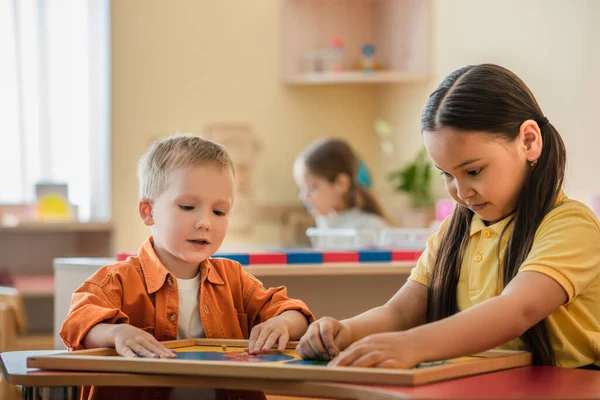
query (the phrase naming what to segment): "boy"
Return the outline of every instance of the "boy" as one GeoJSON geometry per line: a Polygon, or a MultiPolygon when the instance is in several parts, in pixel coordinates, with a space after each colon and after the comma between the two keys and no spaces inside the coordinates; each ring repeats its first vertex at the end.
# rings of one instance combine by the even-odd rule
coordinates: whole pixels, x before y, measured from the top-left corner
{"type": "MultiPolygon", "coordinates": [[[[287,298],[285,287],[265,289],[257,279],[243,271],[239,263],[230,260],[210,258],[220,247],[225,236],[234,199],[235,175],[233,163],[225,147],[193,135],[176,135],[154,142],[139,162],[138,173],[140,187],[139,214],[145,225],[151,227],[152,235],[142,245],[137,256],[102,268],[84,283],[73,295],[71,308],[61,330],[61,337],[70,350],[113,346],[124,357],[175,357],[175,353],[163,346],[159,341],[198,337],[243,339],[249,337],[249,353],[254,354],[270,349],[275,343],[282,352],[288,340],[300,338],[314,318],[303,302],[287,298]]],[[[165,399],[182,396],[169,388],[123,388],[93,387],[84,389],[82,397],[92,399],[107,398],[165,399]]],[[[209,394],[203,392],[203,398],[229,398],[231,393],[213,392],[209,394]]],[[[265,398],[263,393],[244,392],[242,398],[265,398]]]]}

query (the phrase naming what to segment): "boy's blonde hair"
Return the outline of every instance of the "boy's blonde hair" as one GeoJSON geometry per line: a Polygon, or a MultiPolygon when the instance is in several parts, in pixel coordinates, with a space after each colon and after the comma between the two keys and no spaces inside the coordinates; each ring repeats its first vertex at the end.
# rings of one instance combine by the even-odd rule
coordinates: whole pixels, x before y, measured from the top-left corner
{"type": "Polygon", "coordinates": [[[156,199],[167,186],[168,174],[176,169],[192,167],[208,163],[212,163],[225,168],[230,168],[235,178],[235,169],[232,159],[224,146],[195,135],[179,133],[153,142],[140,159],[138,165],[139,197],[152,200],[156,199]]]}

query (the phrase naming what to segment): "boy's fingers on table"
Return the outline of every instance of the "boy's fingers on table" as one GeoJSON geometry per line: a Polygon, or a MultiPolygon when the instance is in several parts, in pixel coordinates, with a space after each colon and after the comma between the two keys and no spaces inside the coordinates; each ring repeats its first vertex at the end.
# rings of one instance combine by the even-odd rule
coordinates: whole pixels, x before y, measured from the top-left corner
{"type": "Polygon", "coordinates": [[[261,348],[262,352],[266,352],[270,350],[274,345],[277,341],[277,340],[280,336],[280,334],[276,332],[271,332],[270,334],[265,341],[265,342],[261,348]]]}
{"type": "Polygon", "coordinates": [[[171,350],[166,348],[163,344],[157,341],[148,341],[150,342],[144,344],[144,347],[160,358],[172,358],[176,357],[176,353],[171,350]]]}
{"type": "Polygon", "coordinates": [[[289,335],[287,334],[281,334],[283,335],[279,336],[278,343],[278,350],[281,354],[282,353],[285,351],[287,343],[288,343],[289,339],[289,335]]]}
{"type": "Polygon", "coordinates": [[[267,329],[262,329],[254,345],[254,347],[249,347],[249,352],[252,354],[256,354],[260,352],[264,346],[269,336],[269,333],[267,329]]]}
{"type": "Polygon", "coordinates": [[[256,343],[261,331],[261,330],[260,326],[256,326],[251,332],[248,343],[248,352],[252,352],[252,350],[256,347],[256,343]]]}
{"type": "Polygon", "coordinates": [[[133,357],[131,358],[138,357],[138,356],[131,348],[127,347],[123,348],[121,354],[124,357],[133,357]]]}
{"type": "Polygon", "coordinates": [[[147,358],[156,358],[159,356],[153,352],[142,344],[137,343],[130,346],[135,353],[139,356],[147,358]]]}

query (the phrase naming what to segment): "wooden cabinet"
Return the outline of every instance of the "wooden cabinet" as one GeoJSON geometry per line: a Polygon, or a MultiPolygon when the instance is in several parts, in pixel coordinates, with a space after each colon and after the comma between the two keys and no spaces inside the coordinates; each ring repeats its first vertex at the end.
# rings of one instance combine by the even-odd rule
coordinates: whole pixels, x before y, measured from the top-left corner
{"type": "Polygon", "coordinates": [[[44,334],[51,334],[53,330],[53,308],[54,288],[53,259],[61,257],[106,257],[114,255],[113,244],[113,227],[111,223],[48,223],[26,222],[14,227],[0,226],[0,266],[8,281],[19,290],[23,298],[27,318],[29,322],[27,333],[44,334]]]}

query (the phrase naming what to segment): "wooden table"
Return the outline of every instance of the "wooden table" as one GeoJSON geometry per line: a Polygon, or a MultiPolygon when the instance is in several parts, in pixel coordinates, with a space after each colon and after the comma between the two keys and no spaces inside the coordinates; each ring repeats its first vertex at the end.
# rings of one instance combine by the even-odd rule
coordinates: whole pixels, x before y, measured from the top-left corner
{"type": "Polygon", "coordinates": [[[524,367],[417,387],[404,387],[360,385],[314,382],[278,381],[267,379],[244,379],[200,378],[196,376],[151,375],[114,373],[42,371],[26,368],[26,357],[54,353],[50,351],[22,351],[1,353],[0,359],[5,376],[9,383],[23,386],[23,398],[36,399],[44,388],[46,394],[59,396],[53,398],[76,399],[78,395],[77,386],[84,385],[115,386],[172,386],[205,387],[250,390],[262,390],[271,394],[328,398],[366,400],[384,400],[414,398],[419,399],[480,398],[511,399],[519,398],[524,399],[589,399],[600,398],[600,372],[596,371],[554,368],[550,367],[524,367]]]}

